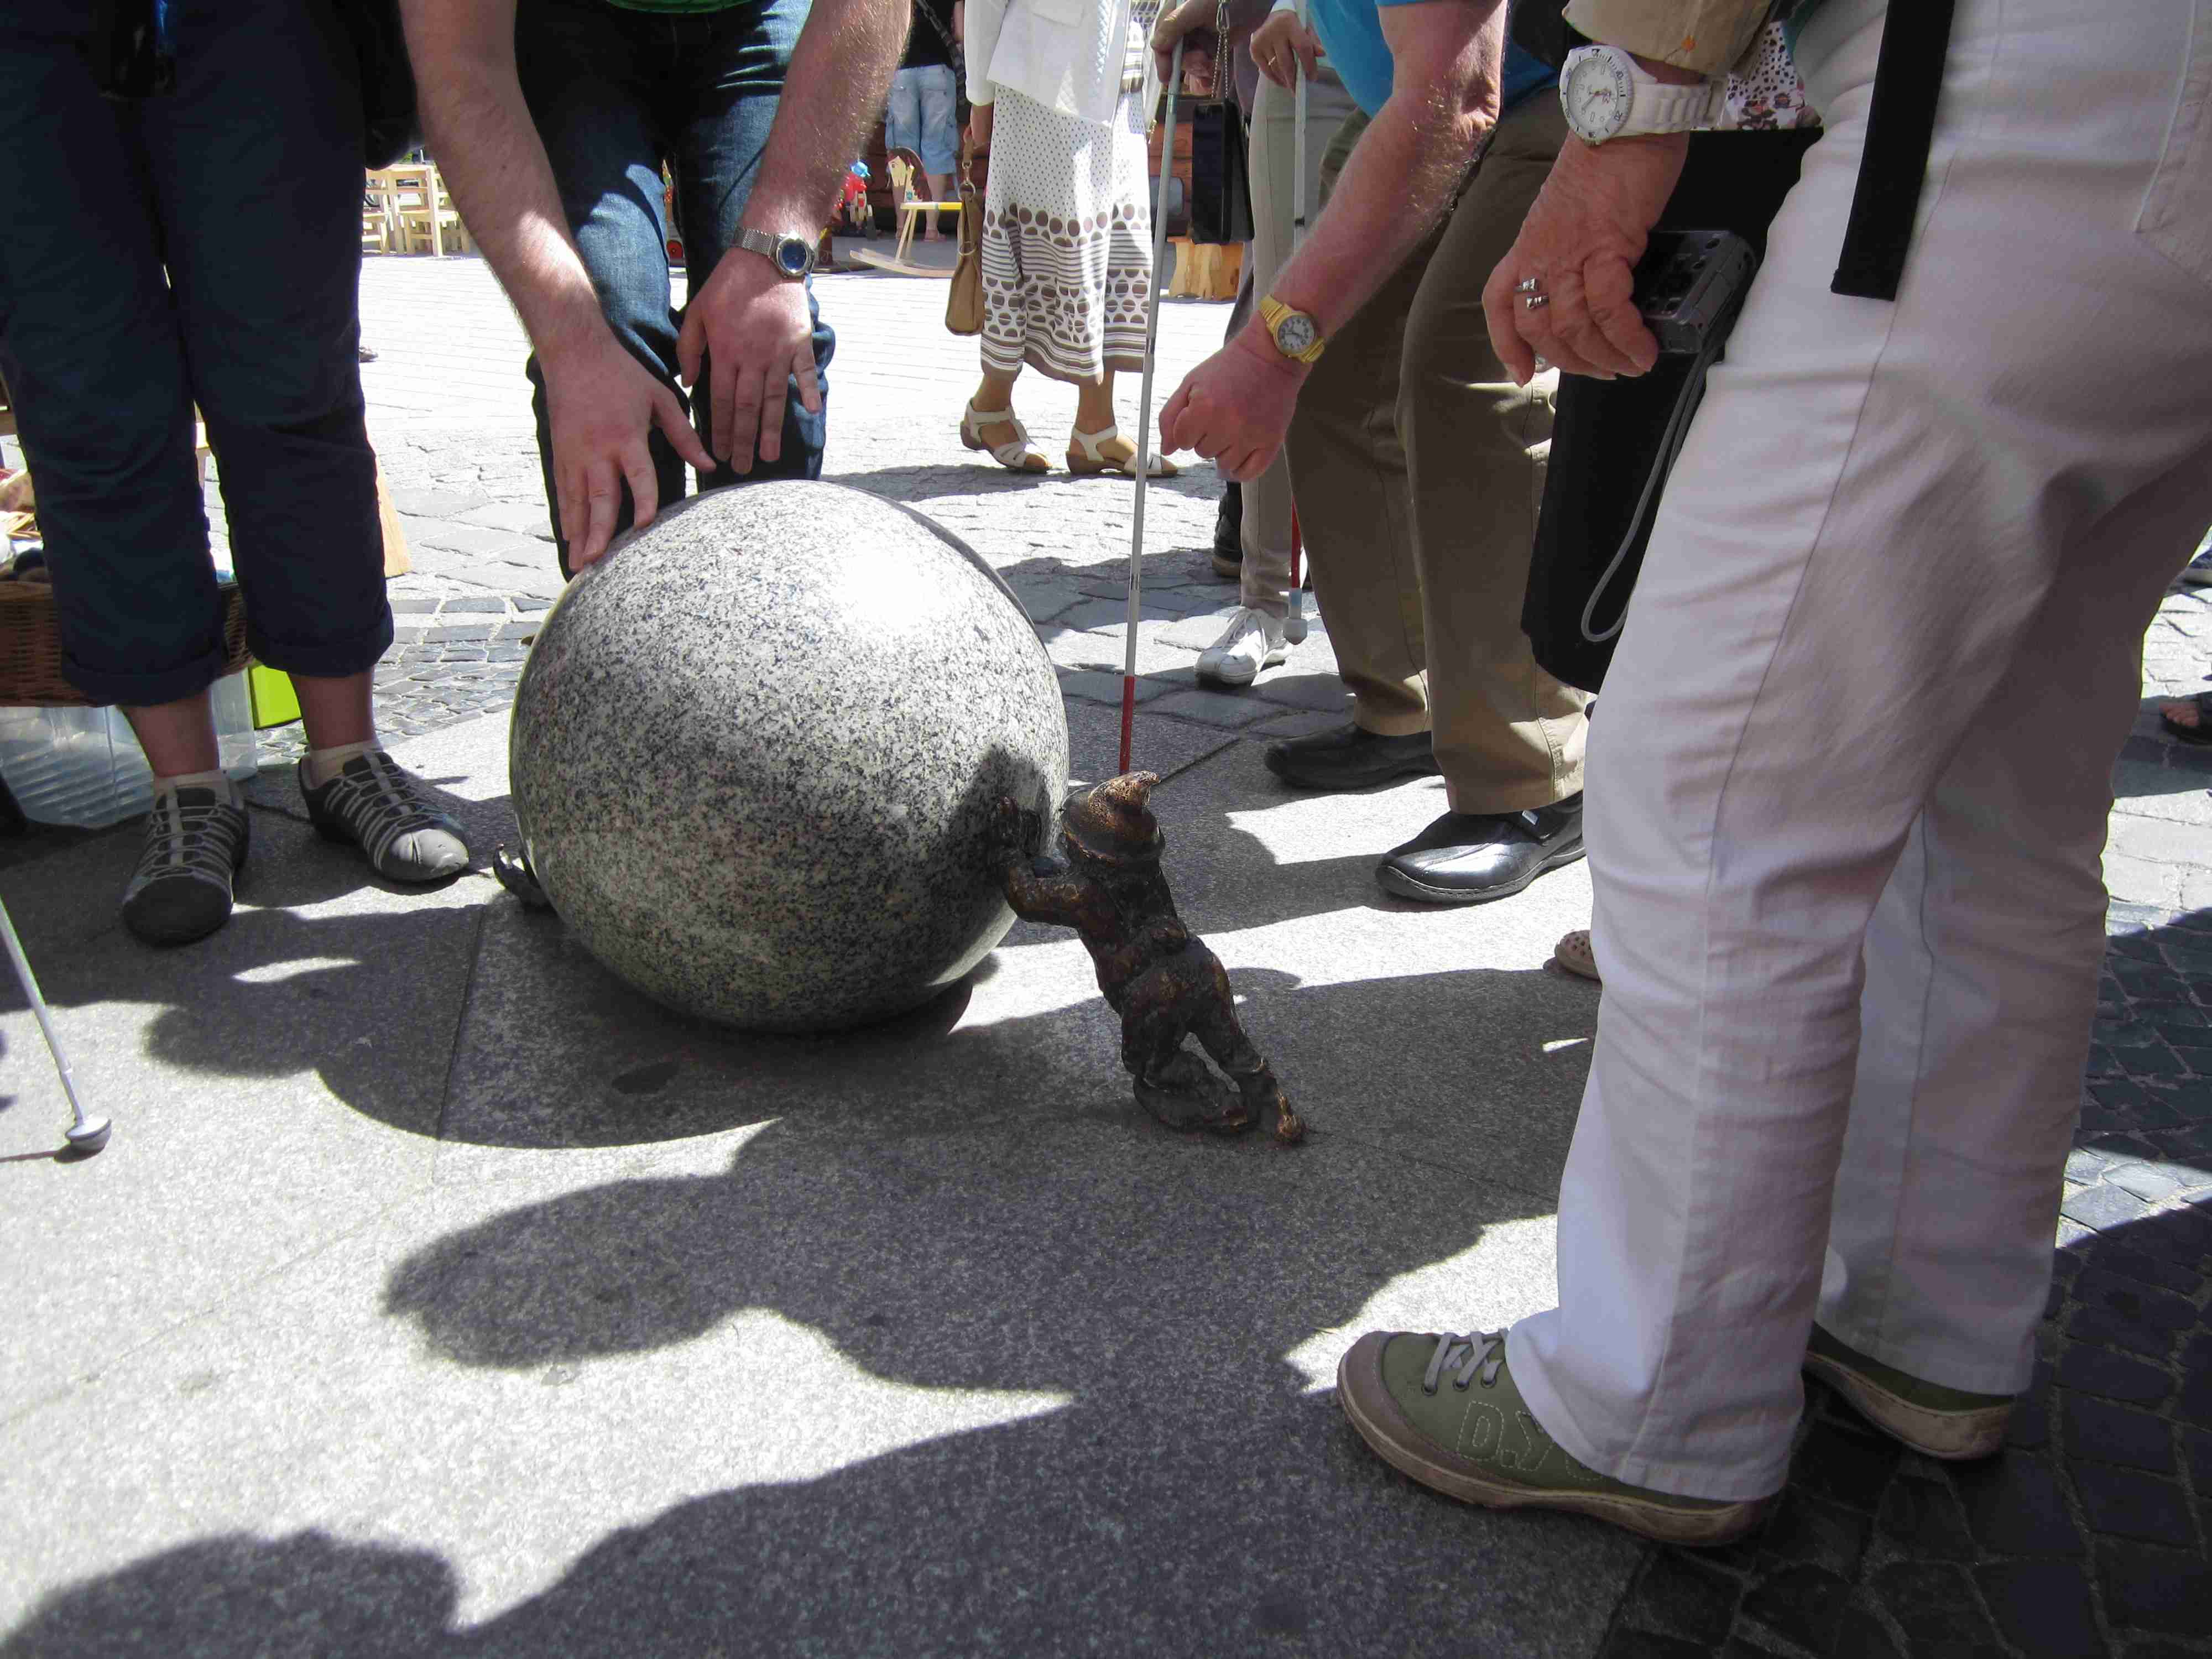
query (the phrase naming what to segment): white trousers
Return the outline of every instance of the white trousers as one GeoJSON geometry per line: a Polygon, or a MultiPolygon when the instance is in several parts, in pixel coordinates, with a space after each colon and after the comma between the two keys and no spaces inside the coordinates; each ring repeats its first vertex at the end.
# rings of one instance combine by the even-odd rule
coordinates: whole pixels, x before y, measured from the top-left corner
{"type": "Polygon", "coordinates": [[[1884,15],[1882,0],[1827,0],[1805,30],[1800,64],[1829,126],[1776,225],[1767,261],[1673,476],[1589,742],[1588,833],[1604,994],[1592,1070],[1560,1194],[1559,1307],[1512,1330],[1509,1360],[1535,1416],[1577,1458],[1625,1481],[1711,1499],[1765,1496],[1784,1480],[1809,1324],[1920,1378],[1976,1392],[2015,1392],[2028,1382],[2104,945],[2100,866],[2112,760],[2138,707],[2141,639],[2162,591],[2212,517],[2212,0],[1960,0],[1917,232],[1894,305],[1828,292],[1856,175],[1884,15]]]}

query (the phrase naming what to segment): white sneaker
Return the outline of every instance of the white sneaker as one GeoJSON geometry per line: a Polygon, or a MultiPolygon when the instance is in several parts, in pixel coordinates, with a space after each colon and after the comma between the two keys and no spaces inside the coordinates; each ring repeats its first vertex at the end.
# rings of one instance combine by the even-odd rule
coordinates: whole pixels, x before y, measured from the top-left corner
{"type": "Polygon", "coordinates": [[[1236,612],[1224,635],[1200,655],[1196,666],[1196,677],[1201,681],[1235,686],[1250,685],[1261,670],[1285,663],[1287,653],[1284,623],[1259,610],[1243,606],[1236,612]]]}

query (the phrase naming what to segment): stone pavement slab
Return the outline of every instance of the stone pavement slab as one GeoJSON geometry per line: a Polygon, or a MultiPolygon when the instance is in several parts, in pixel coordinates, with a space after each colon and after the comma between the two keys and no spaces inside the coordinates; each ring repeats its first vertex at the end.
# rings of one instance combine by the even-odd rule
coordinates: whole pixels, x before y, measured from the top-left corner
{"type": "MultiPolygon", "coordinates": [[[[0,1424],[1,1654],[474,1651],[553,1655],[750,1650],[807,1652],[1589,1653],[1641,1552],[1601,1528],[1470,1511],[1418,1493],[1360,1449],[1326,1391],[1338,1353],[1368,1323],[1499,1323],[1548,1300],[1558,1133],[1513,1182],[1480,1149],[1485,1111],[1565,1122],[1578,1088],[1578,1041],[1547,1062],[1492,1064],[1482,1008],[1550,1006],[1552,1024],[1587,1038],[1589,989],[1542,973],[1536,920],[1499,927],[1455,912],[1402,961],[1398,917],[1331,857],[1328,818],[1278,789],[1243,744],[1182,768],[1158,795],[1188,914],[1229,962],[1252,1026],[1314,1121],[1304,1148],[1175,1137],[1134,1109],[1086,956],[1070,934],[1021,927],[949,1006],[854,1040],[769,1042],[689,1026],[647,1007],[477,874],[433,913],[482,938],[454,1042],[420,1043],[428,1085],[278,1107],[352,1168],[358,1199],[324,1231],[276,1229],[272,1254],[0,1424]],[[1430,1053],[1428,1092],[1381,1110],[1358,1084],[1380,1047],[1430,1053]],[[135,1426],[88,1457],[77,1431],[89,1419],[135,1426]]],[[[398,749],[487,830],[505,806],[501,724],[482,720],[398,749]]],[[[167,1112],[150,1100],[35,1215],[150,1163],[167,1112]]],[[[269,1103],[246,1091],[191,1089],[187,1132],[226,1148],[269,1131],[269,1103]]],[[[174,1245],[133,1265],[155,1299],[191,1278],[174,1245]]],[[[404,973],[410,954],[366,930],[349,947],[404,973]]],[[[104,1282],[82,1250],[46,1270],[65,1285],[104,1282]]],[[[54,954],[56,916],[27,903],[34,951],[54,954]]],[[[379,1031],[378,983],[359,981],[353,1020],[379,1031]]],[[[1360,797],[1378,820],[1426,806],[1360,797]]],[[[126,1224],[95,1208],[85,1243],[126,1224]]]]}
{"type": "Polygon", "coordinates": [[[239,910],[225,930],[186,951],[152,951],[124,932],[114,906],[139,850],[131,830],[88,838],[0,874],[0,888],[33,960],[90,1108],[115,1120],[114,1140],[95,1160],[53,1159],[68,1110],[33,1020],[10,975],[0,988],[0,1036],[10,1062],[0,1126],[0,1291],[11,1336],[0,1348],[0,1416],[76,1394],[118,1357],[240,1294],[265,1273],[356,1229],[427,1182],[453,1038],[474,963],[483,879],[410,893],[372,878],[355,852],[321,842],[300,816],[257,809],[239,910]]]}

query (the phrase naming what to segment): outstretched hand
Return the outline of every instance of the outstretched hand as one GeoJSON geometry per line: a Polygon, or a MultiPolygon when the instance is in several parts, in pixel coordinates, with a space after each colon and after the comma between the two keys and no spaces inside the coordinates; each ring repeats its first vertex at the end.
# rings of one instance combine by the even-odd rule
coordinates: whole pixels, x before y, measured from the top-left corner
{"type": "Polygon", "coordinates": [[[823,406],[812,344],[812,323],[805,284],[783,277],[760,255],[732,246],[687,306],[677,349],[684,384],[696,389],[703,360],[711,367],[709,431],[716,457],[741,474],[750,472],[756,447],[762,461],[773,463],[780,458],[788,384],[795,379],[803,407],[812,415],[823,406]]]}
{"type": "Polygon", "coordinates": [[[572,572],[601,558],[616,531],[623,483],[631,493],[635,526],[652,522],[658,510],[658,483],[647,440],[656,427],[685,460],[706,471],[713,469],[712,459],[693,429],[680,398],[635,358],[603,327],[584,344],[568,352],[539,356],[545,384],[557,510],[572,572]]]}
{"type": "Polygon", "coordinates": [[[1188,448],[1213,460],[1224,477],[1245,483],[1260,477],[1279,453],[1287,433],[1305,370],[1261,342],[1249,325],[1190,372],[1161,411],[1160,428],[1163,453],[1188,448]]]}
{"type": "Polygon", "coordinates": [[[1533,378],[1540,356],[1564,372],[1606,379],[1646,373],[1659,356],[1657,343],[1644,326],[1633,300],[1633,269],[1680,177],[1687,149],[1686,134],[1620,137],[1598,147],[1570,137],[1509,252],[1484,285],[1483,301],[1492,349],[1519,385],[1533,378]]]}

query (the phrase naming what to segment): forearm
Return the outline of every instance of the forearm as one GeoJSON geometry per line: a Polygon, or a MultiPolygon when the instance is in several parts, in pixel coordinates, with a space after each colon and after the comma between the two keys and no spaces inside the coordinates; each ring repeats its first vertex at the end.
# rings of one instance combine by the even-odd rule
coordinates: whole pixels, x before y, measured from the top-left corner
{"type": "Polygon", "coordinates": [[[1002,890],[1011,908],[1023,919],[1049,925],[1077,927],[1085,894],[1084,884],[1060,867],[1048,866],[1048,873],[1041,873],[1028,856],[1009,852],[1000,860],[997,871],[1002,890]]]}
{"type": "Polygon", "coordinates": [[[757,177],[747,200],[743,222],[749,228],[811,236],[829,220],[840,197],[848,163],[860,150],[869,123],[882,105],[905,40],[910,12],[906,0],[816,0],[796,43],[757,177]]]}
{"type": "Polygon", "coordinates": [[[1742,55],[1774,9],[1772,0],[1573,0],[1565,7],[1566,21],[1595,42],[1620,46],[1646,60],[1688,70],[1705,79],[1723,75],[1742,55]]]}
{"type": "Polygon", "coordinates": [[[1352,149],[1313,229],[1278,275],[1272,292],[1285,304],[1315,317],[1325,337],[1337,331],[1422,242],[1447,210],[1478,143],[1498,119],[1503,46],[1503,6],[1498,6],[1466,43],[1461,59],[1421,76],[1404,76],[1352,149]]]}
{"type": "Polygon", "coordinates": [[[495,272],[540,356],[552,357],[606,332],[594,285],[569,233],[550,163],[520,91],[514,62],[513,3],[482,4],[474,0],[403,0],[408,41],[416,69],[419,100],[427,139],[471,234],[495,272]]]}

